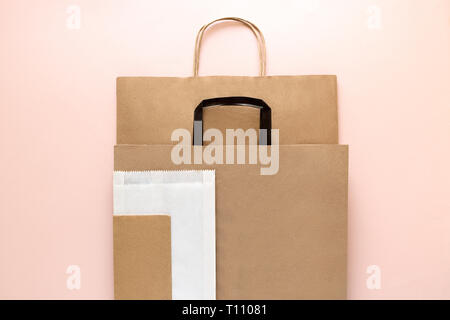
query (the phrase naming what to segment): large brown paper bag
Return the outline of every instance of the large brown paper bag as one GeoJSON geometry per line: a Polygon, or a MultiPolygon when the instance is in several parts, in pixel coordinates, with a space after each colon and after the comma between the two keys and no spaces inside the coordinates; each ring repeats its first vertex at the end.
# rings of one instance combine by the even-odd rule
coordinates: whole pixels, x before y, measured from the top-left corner
{"type": "MultiPolygon", "coordinates": [[[[194,77],[185,78],[163,77],[118,77],[117,82],[117,144],[171,144],[171,134],[175,128],[192,128],[192,108],[201,101],[208,98],[234,96],[246,96],[262,99],[271,107],[273,115],[272,127],[281,129],[280,144],[292,144],[313,143],[338,144],[337,92],[336,75],[302,76],[265,76],[265,41],[257,27],[247,21],[237,18],[225,18],[211,22],[201,29],[197,38],[194,62],[194,77]],[[224,76],[198,77],[200,49],[204,31],[214,22],[228,19],[236,19],[251,29],[257,36],[260,49],[261,67],[260,77],[246,77],[224,76]]],[[[216,110],[205,110],[205,130],[209,128],[258,128],[257,111],[252,109],[223,107],[216,110]]]]}
{"type": "Polygon", "coordinates": [[[260,165],[174,165],[171,160],[172,145],[117,145],[115,149],[115,170],[125,171],[138,170],[165,170],[216,169],[216,211],[217,299],[346,299],[347,183],[347,146],[339,145],[279,145],[279,172],[274,175],[260,175],[260,165]]]}
{"type": "MultiPolygon", "coordinates": [[[[346,299],[347,184],[348,146],[338,145],[336,76],[265,76],[265,41],[259,29],[248,21],[237,18],[222,18],[202,27],[197,37],[194,61],[194,77],[185,78],[151,77],[121,77],[117,79],[117,145],[115,149],[115,170],[155,170],[216,169],[216,211],[217,299],[346,299]],[[265,148],[271,153],[279,150],[279,164],[275,174],[261,174],[264,166],[260,164],[249,164],[249,145],[244,164],[175,164],[172,159],[174,143],[172,134],[178,129],[184,128],[195,143],[195,132],[200,126],[202,134],[210,128],[217,128],[226,136],[225,128],[263,129],[262,123],[279,131],[279,139],[259,140],[258,150],[265,148]],[[256,35],[259,44],[261,69],[260,77],[232,77],[226,76],[198,77],[200,48],[204,32],[211,24],[223,20],[233,20],[244,24],[256,35]],[[203,118],[199,126],[194,117],[195,108],[201,109],[203,118]],[[270,121],[263,115],[264,105],[270,106],[270,121]],[[212,108],[199,108],[208,105],[207,101],[221,101],[212,108]],[[238,107],[251,105],[255,108],[238,107]]],[[[192,156],[200,147],[200,155],[207,147],[197,146],[191,148],[192,156]]],[[[232,146],[236,156],[239,146],[232,146]]]]}

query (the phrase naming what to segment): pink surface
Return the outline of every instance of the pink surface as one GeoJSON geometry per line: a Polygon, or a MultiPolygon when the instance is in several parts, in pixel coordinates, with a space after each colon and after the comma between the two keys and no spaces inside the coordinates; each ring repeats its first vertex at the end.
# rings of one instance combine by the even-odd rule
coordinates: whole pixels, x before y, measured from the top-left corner
{"type": "MultiPolygon", "coordinates": [[[[112,190],[113,146],[115,142],[115,78],[120,75],[163,76],[191,76],[194,37],[202,24],[222,16],[238,16],[256,23],[265,34],[268,50],[268,74],[334,74],[338,75],[341,143],[350,144],[349,247],[348,292],[351,299],[450,298],[450,4],[449,0],[245,1],[119,1],[107,0],[49,1],[1,0],[0,8],[0,298],[55,298],[68,299],[113,298],[112,247],[112,190]],[[81,271],[81,289],[68,290],[66,268],[77,264],[81,271]],[[366,284],[370,264],[381,268],[381,289],[370,290],[366,284]],[[68,18],[67,7],[77,4],[81,10],[80,30],[68,18]]],[[[212,29],[206,36],[201,63],[201,74],[256,75],[258,71],[256,43],[247,29],[230,24],[212,29]]]]}

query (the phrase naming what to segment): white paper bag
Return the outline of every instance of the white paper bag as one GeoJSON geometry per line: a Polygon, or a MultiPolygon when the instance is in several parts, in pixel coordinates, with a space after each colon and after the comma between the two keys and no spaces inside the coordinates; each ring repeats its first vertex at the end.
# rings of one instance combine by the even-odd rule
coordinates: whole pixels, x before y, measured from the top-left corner
{"type": "Polygon", "coordinates": [[[215,219],[215,172],[211,170],[201,170],[197,171],[143,171],[128,172],[118,171],[114,172],[114,215],[138,215],[167,214],[171,216],[172,266],[172,296],[173,300],[188,299],[215,299],[216,286],[215,219]]]}

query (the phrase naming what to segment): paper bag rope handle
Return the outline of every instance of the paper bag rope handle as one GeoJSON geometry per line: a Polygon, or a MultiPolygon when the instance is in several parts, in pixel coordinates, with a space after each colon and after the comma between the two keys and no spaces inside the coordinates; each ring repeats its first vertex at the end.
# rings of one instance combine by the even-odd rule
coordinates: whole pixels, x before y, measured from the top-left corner
{"type": "Polygon", "coordinates": [[[206,29],[217,22],[224,21],[234,21],[239,22],[243,24],[249,28],[253,33],[257,39],[258,43],[260,63],[260,76],[266,76],[266,50],[265,41],[264,37],[259,29],[252,23],[246,20],[240,18],[234,17],[227,17],[223,18],[217,19],[203,26],[199,31],[196,38],[195,48],[194,55],[194,65],[193,69],[194,77],[197,77],[199,72],[199,66],[200,52],[202,40],[206,29]]]}
{"type": "Polygon", "coordinates": [[[259,143],[261,145],[271,145],[271,109],[263,100],[249,97],[239,96],[232,96],[230,97],[224,97],[208,99],[204,100],[198,105],[194,111],[193,143],[195,145],[203,145],[203,109],[207,107],[218,106],[243,106],[256,108],[260,109],[260,120],[259,143]]]}

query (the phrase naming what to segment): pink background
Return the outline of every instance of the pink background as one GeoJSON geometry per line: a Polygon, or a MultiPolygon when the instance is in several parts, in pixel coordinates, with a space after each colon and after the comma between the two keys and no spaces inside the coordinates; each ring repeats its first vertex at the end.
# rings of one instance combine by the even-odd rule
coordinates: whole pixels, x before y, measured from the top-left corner
{"type": "MultiPolygon", "coordinates": [[[[0,298],[57,298],[68,299],[113,298],[112,249],[112,190],[113,146],[115,142],[115,77],[129,75],[154,76],[191,76],[194,37],[202,24],[222,16],[240,16],[257,24],[265,34],[268,50],[268,74],[334,74],[338,75],[341,143],[350,145],[349,245],[348,294],[351,299],[450,298],[450,0],[374,0],[220,1],[52,0],[0,0],[0,298]],[[79,264],[81,271],[81,290],[67,290],[66,267],[79,264]],[[378,265],[381,269],[381,290],[369,290],[366,285],[368,265],[378,265]],[[81,28],[75,31],[67,27],[67,7],[73,3],[81,8],[81,28]]],[[[211,30],[206,37],[202,53],[201,74],[256,75],[258,71],[256,43],[247,29],[232,23],[211,30]]]]}

